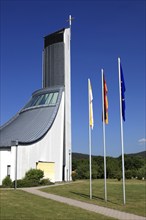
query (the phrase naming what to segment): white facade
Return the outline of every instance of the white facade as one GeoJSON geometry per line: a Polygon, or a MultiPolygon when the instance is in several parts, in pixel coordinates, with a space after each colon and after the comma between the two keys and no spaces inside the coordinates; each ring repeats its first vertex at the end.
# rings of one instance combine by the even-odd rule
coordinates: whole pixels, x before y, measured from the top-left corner
{"type": "Polygon", "coordinates": [[[10,165],[11,167],[11,150],[10,148],[6,148],[5,150],[5,148],[1,148],[0,151],[0,185],[2,184],[2,180],[8,175],[7,171],[7,167],[10,165]]]}
{"type": "Polygon", "coordinates": [[[65,160],[66,164],[65,169],[65,180],[68,181],[72,180],[72,174],[71,176],[72,170],[72,165],[71,148],[71,76],[70,71],[71,73],[70,66],[70,58],[71,60],[70,53],[70,29],[68,28],[69,29],[65,29],[64,35],[65,51],[65,160]]]}
{"type": "MultiPolygon", "coordinates": [[[[54,180],[50,180],[54,182],[58,181],[62,181],[63,163],[63,148],[64,126],[64,91],[62,94],[62,99],[60,104],[59,109],[54,122],[52,126],[46,135],[39,141],[31,145],[26,145],[24,146],[18,145],[17,150],[17,179],[22,179],[27,171],[32,168],[36,169],[36,165],[39,161],[50,162],[54,162],[55,164],[55,169],[54,180]]],[[[10,178],[13,180],[11,181],[15,180],[16,150],[16,146],[12,146],[10,150],[10,148],[0,148],[0,185],[2,184],[2,180],[7,176],[7,166],[10,165],[10,178]]]]}

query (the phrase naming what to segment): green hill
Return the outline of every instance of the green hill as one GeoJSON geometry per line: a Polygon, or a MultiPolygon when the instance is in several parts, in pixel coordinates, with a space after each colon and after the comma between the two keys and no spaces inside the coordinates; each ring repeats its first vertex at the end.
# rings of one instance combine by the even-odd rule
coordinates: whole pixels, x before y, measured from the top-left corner
{"type": "MultiPolygon", "coordinates": [[[[126,179],[136,178],[141,179],[143,178],[146,179],[146,150],[142,152],[135,153],[129,154],[125,154],[124,158],[125,170],[125,175],[126,179]]],[[[72,156],[72,169],[74,172],[76,180],[77,179],[88,179],[89,177],[89,155],[87,154],[77,153],[73,153],[72,156]]],[[[122,177],[122,159],[121,154],[119,157],[115,158],[116,157],[107,156],[106,159],[106,166],[107,178],[114,178],[121,179],[122,177]]],[[[92,178],[96,179],[99,178],[104,178],[104,160],[103,156],[97,156],[93,155],[92,158],[92,178]]]]}
{"type": "MultiPolygon", "coordinates": [[[[85,154],[74,152],[72,154],[73,159],[88,159],[89,157],[89,155],[87,154],[85,154]]],[[[125,155],[132,157],[130,156],[134,157],[133,156],[135,157],[140,156],[138,157],[146,158],[146,151],[142,151],[142,152],[127,154],[125,155]]],[[[102,157],[103,156],[98,156],[92,155],[92,157],[96,157],[94,158],[98,157],[102,157]]]]}
{"type": "Polygon", "coordinates": [[[146,151],[142,151],[142,152],[130,154],[127,155],[129,156],[138,156],[146,158],[146,151]]]}

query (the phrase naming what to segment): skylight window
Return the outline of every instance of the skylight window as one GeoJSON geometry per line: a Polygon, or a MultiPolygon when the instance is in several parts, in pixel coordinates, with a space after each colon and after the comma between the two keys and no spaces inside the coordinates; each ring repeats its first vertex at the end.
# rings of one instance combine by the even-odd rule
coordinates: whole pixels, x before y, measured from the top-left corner
{"type": "Polygon", "coordinates": [[[57,103],[58,96],[58,92],[50,92],[52,93],[40,94],[42,95],[37,95],[33,97],[32,98],[24,108],[26,108],[24,109],[32,107],[37,106],[41,106],[45,105],[49,106],[54,105],[57,103]]]}

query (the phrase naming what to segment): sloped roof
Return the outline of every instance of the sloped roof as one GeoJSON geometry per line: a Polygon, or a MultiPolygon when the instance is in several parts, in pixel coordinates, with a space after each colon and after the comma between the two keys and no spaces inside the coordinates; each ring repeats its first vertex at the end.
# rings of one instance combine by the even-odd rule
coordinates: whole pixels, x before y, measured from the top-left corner
{"type": "Polygon", "coordinates": [[[19,112],[9,121],[0,128],[0,147],[10,147],[11,145],[11,141],[13,141],[18,140],[19,144],[24,145],[30,144],[35,142],[42,138],[48,131],[51,127],[54,121],[58,111],[61,100],[62,95],[63,87],[54,87],[56,88],[43,89],[39,90],[32,94],[32,98],[36,95],[37,95],[49,92],[59,92],[57,102],[55,105],[49,105],[37,106],[26,108],[25,107],[19,112]]]}

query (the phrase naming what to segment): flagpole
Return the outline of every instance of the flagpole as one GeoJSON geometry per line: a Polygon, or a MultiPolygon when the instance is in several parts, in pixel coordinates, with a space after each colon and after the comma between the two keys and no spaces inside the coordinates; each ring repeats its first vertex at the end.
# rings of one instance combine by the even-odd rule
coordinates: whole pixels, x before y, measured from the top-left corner
{"type": "Polygon", "coordinates": [[[123,202],[125,206],[126,203],[125,188],[125,173],[124,158],[124,148],[123,133],[123,126],[122,111],[122,103],[121,88],[121,75],[120,62],[120,58],[118,58],[118,63],[119,79],[119,90],[120,106],[120,117],[121,133],[121,138],[122,154],[122,169],[123,185],[123,202]]]}
{"type": "Polygon", "coordinates": [[[90,119],[90,100],[91,102],[90,97],[90,83],[88,78],[88,97],[89,111],[89,164],[90,178],[90,199],[92,199],[92,173],[91,158],[91,134],[90,119]]]}
{"type": "MultiPolygon", "coordinates": [[[[69,42],[70,46],[70,75],[71,73],[71,24],[72,26],[71,21],[72,19],[70,14],[69,16],[69,22],[70,36],[70,44],[69,42]]],[[[71,178],[71,168],[72,170],[71,165],[71,155],[70,157],[71,153],[71,147],[69,150],[69,182],[71,178]]],[[[70,81],[70,83],[71,83],[71,82],[70,81]]],[[[70,92],[71,92],[71,91],[70,90],[70,92]]],[[[70,98],[71,100],[71,97],[70,98]]],[[[71,119],[70,118],[70,120],[71,120],[71,119]]]]}
{"type": "Polygon", "coordinates": [[[92,199],[92,170],[91,157],[91,129],[89,125],[89,156],[90,170],[90,199],[92,199]]]}
{"type": "Polygon", "coordinates": [[[105,127],[104,112],[105,112],[104,105],[104,85],[103,87],[104,83],[103,74],[103,69],[101,69],[102,81],[102,102],[103,116],[103,121],[102,119],[103,123],[103,136],[104,150],[104,185],[105,199],[106,203],[107,201],[107,190],[106,175],[106,151],[105,136],[105,127]]]}

